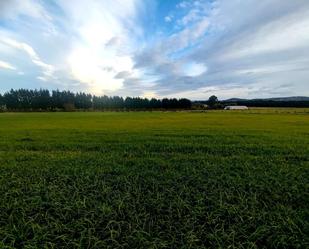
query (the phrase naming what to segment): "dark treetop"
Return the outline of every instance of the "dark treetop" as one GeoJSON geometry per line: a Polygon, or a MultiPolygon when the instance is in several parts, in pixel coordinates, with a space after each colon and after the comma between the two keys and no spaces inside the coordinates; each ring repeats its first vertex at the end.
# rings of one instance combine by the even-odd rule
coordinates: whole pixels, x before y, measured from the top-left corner
{"type": "Polygon", "coordinates": [[[169,99],[165,98],[161,100],[153,98],[151,99],[136,97],[127,97],[125,98],[117,96],[110,97],[108,96],[97,96],[81,92],[79,93],[74,93],[70,91],[63,91],[55,90],[51,92],[45,89],[35,90],[22,89],[16,90],[11,90],[1,95],[0,93],[0,108],[10,110],[20,110],[18,111],[29,110],[58,110],[56,109],[64,110],[85,109],[83,110],[92,109],[96,110],[129,109],[187,109],[191,108],[191,101],[187,99],[175,99],[177,98],[169,99]]]}

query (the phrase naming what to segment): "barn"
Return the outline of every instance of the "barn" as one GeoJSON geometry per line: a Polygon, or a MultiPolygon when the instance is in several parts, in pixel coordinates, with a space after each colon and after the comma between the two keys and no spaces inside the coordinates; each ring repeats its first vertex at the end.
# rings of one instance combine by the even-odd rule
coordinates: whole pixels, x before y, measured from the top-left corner
{"type": "Polygon", "coordinates": [[[227,106],[223,109],[228,110],[247,110],[250,109],[246,106],[227,106]]]}

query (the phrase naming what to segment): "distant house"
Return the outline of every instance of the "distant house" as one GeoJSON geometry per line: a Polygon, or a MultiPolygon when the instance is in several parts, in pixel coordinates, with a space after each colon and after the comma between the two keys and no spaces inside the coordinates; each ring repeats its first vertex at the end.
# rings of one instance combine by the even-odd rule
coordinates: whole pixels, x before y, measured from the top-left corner
{"type": "Polygon", "coordinates": [[[223,109],[228,110],[247,110],[250,109],[246,106],[227,106],[223,109]]]}

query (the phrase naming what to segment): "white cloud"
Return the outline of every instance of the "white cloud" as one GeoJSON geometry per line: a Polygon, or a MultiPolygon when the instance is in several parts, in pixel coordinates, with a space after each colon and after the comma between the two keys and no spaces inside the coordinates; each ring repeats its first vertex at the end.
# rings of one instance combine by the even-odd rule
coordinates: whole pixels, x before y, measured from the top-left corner
{"type": "Polygon", "coordinates": [[[88,47],[83,49],[74,49],[72,53],[69,57],[68,62],[71,68],[71,72],[73,77],[79,81],[86,84],[88,86],[89,90],[95,93],[101,93],[105,90],[116,90],[122,87],[123,83],[123,78],[117,78],[116,75],[124,71],[128,72],[132,71],[133,63],[130,57],[122,56],[116,56],[112,53],[110,54],[106,51],[101,53],[102,57],[98,56],[95,50],[91,51],[88,47]]]}
{"type": "Polygon", "coordinates": [[[49,81],[47,80],[49,79],[43,76],[38,76],[37,79],[41,81],[45,82],[49,81]]]}
{"type": "Polygon", "coordinates": [[[4,18],[13,19],[17,18],[22,15],[25,15],[34,18],[46,18],[50,19],[50,17],[43,7],[42,6],[39,1],[35,0],[21,0],[23,1],[15,0],[3,0],[1,1],[0,2],[0,17],[4,18]]]}
{"type": "Polygon", "coordinates": [[[32,62],[33,63],[42,69],[42,73],[46,76],[44,77],[53,77],[54,70],[55,70],[53,66],[43,62],[31,46],[25,43],[17,41],[13,39],[5,37],[0,37],[0,43],[1,43],[10,47],[11,48],[23,51],[24,52],[29,56],[32,62]]]}
{"type": "Polygon", "coordinates": [[[207,71],[207,67],[204,65],[199,63],[191,62],[193,63],[189,63],[184,66],[184,73],[186,76],[193,77],[199,76],[207,71]]]}
{"type": "Polygon", "coordinates": [[[185,8],[189,7],[190,4],[189,1],[183,1],[176,5],[177,8],[185,8]]]}
{"type": "Polygon", "coordinates": [[[267,0],[258,2],[254,0],[242,1],[218,0],[212,3],[205,1],[185,2],[177,7],[186,9],[186,14],[176,22],[184,28],[165,40],[161,41],[161,45],[154,49],[150,47],[150,53],[146,50],[144,54],[152,54],[138,58],[138,65],[152,69],[157,77],[155,89],[159,95],[165,96],[170,93],[175,94],[179,93],[183,96],[201,96],[208,97],[208,93],[200,91],[205,87],[213,87],[212,95],[216,92],[224,97],[233,95],[243,97],[250,97],[278,95],[290,95],[309,94],[308,82],[309,72],[309,41],[309,33],[308,12],[309,2],[304,0],[293,1],[267,0]],[[186,70],[192,61],[195,63],[205,65],[207,73],[198,72],[190,74],[190,70],[186,70]],[[186,69],[182,70],[177,69],[177,65],[186,69]],[[282,85],[292,86],[283,89],[282,85]]]}
{"type": "Polygon", "coordinates": [[[250,0],[243,1],[233,0],[205,0],[183,1],[169,11],[164,21],[170,24],[160,26],[155,24],[155,1],[147,0],[54,0],[50,1],[34,0],[0,0],[0,48],[1,60],[12,64],[2,64],[2,69],[11,70],[16,69],[16,77],[20,78],[18,71],[28,72],[22,77],[32,79],[38,84],[56,86],[60,88],[88,91],[98,94],[120,94],[124,95],[165,96],[172,93],[187,96],[208,95],[208,91],[222,93],[222,97],[231,94],[241,96],[251,96],[261,94],[278,94],[284,90],[294,94],[308,93],[309,64],[309,0],[286,1],[278,0],[266,0],[262,1],[250,0]],[[276,91],[283,85],[291,86],[280,91],[276,91]]]}
{"type": "Polygon", "coordinates": [[[15,70],[17,69],[9,63],[4,61],[1,61],[0,59],[0,68],[4,69],[15,70]]]}
{"type": "Polygon", "coordinates": [[[183,17],[182,19],[178,20],[178,22],[177,23],[184,26],[188,25],[188,24],[197,20],[199,20],[200,16],[199,14],[199,10],[194,8],[190,10],[188,14],[183,17]]]}
{"type": "Polygon", "coordinates": [[[6,20],[10,22],[20,22],[19,25],[24,26],[28,23],[23,19],[28,18],[32,21],[31,25],[36,24],[34,25],[45,27],[39,32],[43,32],[43,35],[47,37],[51,35],[57,34],[57,31],[53,23],[53,19],[44,6],[46,2],[39,0],[0,0],[0,19],[6,20]]]}
{"type": "Polygon", "coordinates": [[[299,16],[288,16],[279,20],[276,20],[265,25],[260,28],[254,32],[248,34],[232,46],[231,45],[230,51],[223,56],[223,58],[229,59],[247,56],[257,55],[262,53],[282,51],[295,48],[308,46],[309,42],[309,10],[299,16]]]}
{"type": "Polygon", "coordinates": [[[164,18],[165,22],[171,22],[173,20],[173,16],[169,15],[170,16],[167,16],[164,18]]]}
{"type": "Polygon", "coordinates": [[[79,38],[72,41],[72,48],[68,55],[67,60],[72,78],[84,84],[88,91],[101,94],[107,90],[117,90],[123,86],[124,79],[119,77],[119,73],[125,71],[133,74],[133,62],[131,58],[132,51],[135,49],[136,44],[134,38],[140,34],[137,20],[141,3],[140,0],[129,0],[123,1],[117,0],[95,1],[70,1],[58,0],[58,2],[65,12],[75,33],[79,38]]]}

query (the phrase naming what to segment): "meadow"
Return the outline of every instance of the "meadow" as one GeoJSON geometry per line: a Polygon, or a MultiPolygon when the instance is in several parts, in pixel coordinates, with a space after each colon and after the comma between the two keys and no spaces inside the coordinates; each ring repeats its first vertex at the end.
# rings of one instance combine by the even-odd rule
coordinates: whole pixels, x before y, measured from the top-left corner
{"type": "Polygon", "coordinates": [[[170,112],[86,112],[64,113],[0,113],[0,248],[207,248],[308,248],[309,244],[309,109],[255,109],[247,111],[170,112]]]}

